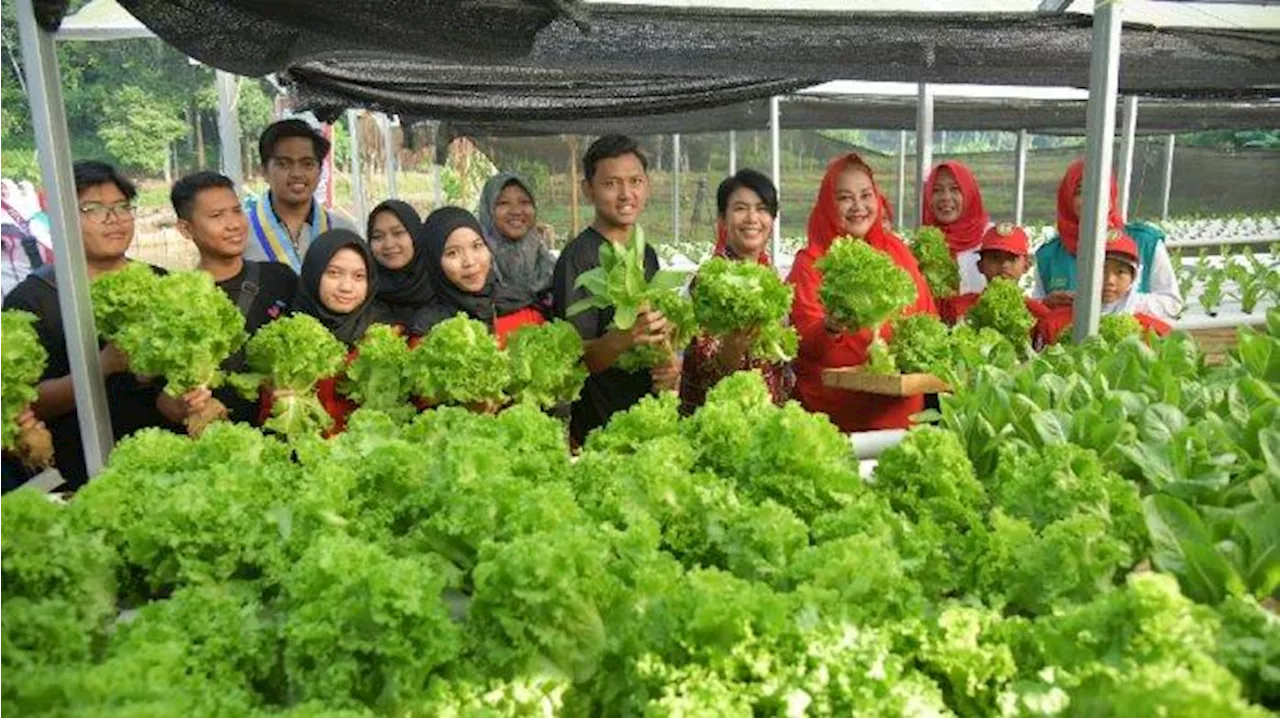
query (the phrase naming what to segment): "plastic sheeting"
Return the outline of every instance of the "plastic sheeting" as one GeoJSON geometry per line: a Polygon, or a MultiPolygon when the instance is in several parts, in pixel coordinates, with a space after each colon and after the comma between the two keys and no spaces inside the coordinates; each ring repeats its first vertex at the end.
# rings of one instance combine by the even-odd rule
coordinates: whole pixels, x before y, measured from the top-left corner
{"type": "MultiPolygon", "coordinates": [[[[564,121],[450,122],[454,134],[477,136],[527,136],[621,132],[641,135],[656,134],[768,130],[769,107],[767,99],[695,111],[625,118],[583,119],[564,121]]],[[[935,98],[934,130],[1027,130],[1043,134],[1083,134],[1085,126],[1085,100],[999,100],[935,98]]],[[[780,108],[782,128],[789,130],[809,130],[847,128],[878,130],[914,129],[916,98],[896,97],[828,97],[795,95],[784,98],[780,108]]],[[[1138,132],[1145,134],[1280,127],[1280,102],[1221,102],[1166,100],[1146,100],[1139,105],[1138,132]]]]}

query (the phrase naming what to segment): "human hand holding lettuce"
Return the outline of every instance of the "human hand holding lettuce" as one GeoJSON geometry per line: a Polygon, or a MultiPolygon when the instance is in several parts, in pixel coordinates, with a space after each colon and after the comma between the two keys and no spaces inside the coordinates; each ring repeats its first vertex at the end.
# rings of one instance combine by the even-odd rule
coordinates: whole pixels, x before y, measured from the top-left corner
{"type": "Polygon", "coordinates": [[[35,317],[29,313],[17,311],[5,311],[0,316],[0,360],[3,382],[0,386],[0,403],[3,407],[2,445],[5,450],[13,452],[28,467],[34,469],[45,468],[53,464],[52,436],[46,427],[35,416],[31,406],[39,396],[36,386],[44,372],[48,354],[41,344],[33,325],[35,317]]]}
{"type": "Polygon", "coordinates": [[[882,326],[917,299],[917,290],[910,274],[897,265],[892,258],[863,241],[847,237],[835,239],[827,254],[816,263],[816,267],[822,274],[819,296],[827,312],[828,328],[847,331],[870,330],[873,337],[868,350],[867,371],[879,374],[897,373],[897,366],[881,333],[882,326]]]}
{"type": "Polygon", "coordinates": [[[614,308],[615,313],[610,332],[588,346],[609,348],[607,352],[587,351],[587,363],[590,370],[599,372],[615,364],[624,371],[657,370],[655,378],[668,385],[675,354],[687,345],[697,328],[691,303],[677,293],[686,278],[682,272],[658,271],[650,281],[645,278],[645,242],[643,230],[637,227],[627,245],[620,248],[608,242],[600,247],[600,266],[581,274],[575,282],[575,287],[586,289],[589,296],[571,305],[565,313],[570,318],[590,309],[614,308]],[[605,361],[598,359],[599,354],[607,355],[605,361]]]}
{"type": "Polygon", "coordinates": [[[332,425],[332,420],[315,393],[317,383],[342,371],[346,358],[346,347],[327,329],[310,315],[296,314],[270,323],[258,330],[246,345],[246,360],[252,373],[233,375],[229,381],[248,399],[256,398],[261,387],[273,392],[272,415],[264,424],[265,428],[281,433],[292,439],[321,433],[332,425]]]}
{"type": "Polygon", "coordinates": [[[751,262],[736,262],[723,258],[713,258],[702,266],[691,294],[697,322],[708,334],[722,338],[721,358],[728,358],[727,365],[735,366],[746,355],[772,361],[790,361],[796,354],[799,341],[793,328],[783,325],[791,309],[793,289],[782,282],[772,268],[751,262]]]}
{"type": "MultiPolygon", "coordinates": [[[[90,286],[98,329],[118,351],[130,370],[144,377],[164,377],[166,396],[180,400],[175,413],[181,416],[189,434],[197,435],[210,424],[227,416],[227,408],[211,395],[211,389],[221,385],[224,378],[219,366],[245,342],[245,320],[236,307],[205,272],[187,271],[160,276],[141,263],[133,263],[120,270],[100,277],[90,286]]],[[[110,347],[103,353],[110,358],[110,347]]],[[[104,367],[106,373],[116,367],[104,367]]]]}

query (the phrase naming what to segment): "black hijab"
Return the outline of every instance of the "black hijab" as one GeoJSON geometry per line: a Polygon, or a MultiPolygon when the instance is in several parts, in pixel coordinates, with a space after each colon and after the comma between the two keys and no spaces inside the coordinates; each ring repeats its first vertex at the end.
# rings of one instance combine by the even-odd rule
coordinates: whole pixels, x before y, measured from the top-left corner
{"type": "Polygon", "coordinates": [[[429,304],[435,294],[429,268],[430,260],[423,241],[422,223],[416,211],[407,203],[399,200],[389,199],[377,205],[369,215],[366,236],[372,238],[375,218],[383,212],[392,212],[411,235],[413,243],[413,257],[409,264],[397,270],[391,270],[379,265],[377,300],[386,306],[393,314],[404,315],[402,321],[407,322],[414,311],[429,304]]]}
{"type": "Polygon", "coordinates": [[[318,235],[308,248],[302,264],[297,293],[292,304],[292,312],[310,315],[317,319],[339,339],[349,346],[354,345],[382,312],[375,298],[377,286],[377,264],[364,240],[355,232],[344,229],[333,229],[318,235]],[[369,288],[365,301],[348,314],[334,313],[322,304],[319,294],[320,282],[329,264],[336,253],[345,248],[353,249],[362,256],[366,264],[369,288]]]}
{"type": "Polygon", "coordinates": [[[492,262],[483,288],[478,292],[468,292],[457,287],[447,278],[442,268],[442,261],[448,236],[460,228],[470,228],[483,240],[483,231],[475,217],[465,209],[449,206],[435,210],[423,221],[422,230],[425,253],[430,259],[429,268],[435,287],[435,298],[425,309],[416,314],[410,332],[423,335],[436,324],[462,312],[492,328],[496,318],[518,310],[529,305],[526,293],[507,288],[498,279],[492,262]]]}

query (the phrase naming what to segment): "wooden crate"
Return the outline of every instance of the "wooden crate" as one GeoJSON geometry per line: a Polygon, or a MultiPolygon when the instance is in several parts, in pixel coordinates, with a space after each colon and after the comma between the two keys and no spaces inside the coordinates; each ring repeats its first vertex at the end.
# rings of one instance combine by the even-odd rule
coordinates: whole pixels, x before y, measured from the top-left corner
{"type": "Polygon", "coordinates": [[[925,394],[950,392],[950,387],[946,382],[931,374],[920,373],[887,375],[873,374],[866,372],[864,367],[847,367],[843,368],[830,368],[823,371],[824,386],[868,393],[895,396],[913,396],[925,394]]]}

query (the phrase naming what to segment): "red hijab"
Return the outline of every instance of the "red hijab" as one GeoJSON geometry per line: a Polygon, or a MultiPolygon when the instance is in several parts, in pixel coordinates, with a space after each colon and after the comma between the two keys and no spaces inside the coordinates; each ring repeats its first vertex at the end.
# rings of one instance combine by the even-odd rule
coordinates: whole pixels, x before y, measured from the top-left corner
{"type": "Polygon", "coordinates": [[[882,222],[887,222],[892,225],[894,218],[893,210],[886,196],[881,193],[877,190],[877,193],[879,200],[882,222]]]}
{"type": "MultiPolygon", "coordinates": [[[[724,257],[732,259],[739,259],[739,257],[729,249],[727,230],[722,220],[717,220],[716,227],[716,242],[713,252],[713,257],[724,257]]],[[[762,250],[757,256],[757,262],[764,266],[771,266],[771,261],[767,249],[762,248],[762,250]]]]}
{"type": "MultiPolygon", "coordinates": [[[[1072,257],[1076,255],[1079,242],[1079,232],[1080,218],[1074,208],[1074,198],[1083,183],[1084,159],[1078,159],[1069,166],[1061,182],[1057,196],[1057,230],[1064,246],[1072,257]]],[[[1109,228],[1123,229],[1124,223],[1118,212],[1117,203],[1118,188],[1113,175],[1110,186],[1110,198],[1107,223],[1109,228]]]]}
{"type": "Polygon", "coordinates": [[[829,163],[808,221],[807,232],[809,247],[813,249],[815,258],[823,256],[835,238],[846,235],[844,224],[835,200],[837,179],[848,169],[855,168],[865,172],[870,179],[878,200],[876,214],[866,235],[862,239],[875,248],[896,255],[892,247],[901,242],[883,228],[883,223],[887,202],[876,185],[873,171],[855,152],[836,157],[829,163]]]}
{"type": "Polygon", "coordinates": [[[969,168],[962,163],[955,161],[944,161],[934,167],[925,186],[922,219],[924,226],[938,226],[944,233],[950,252],[954,256],[978,247],[990,222],[989,215],[985,209],[977,180],[969,168]],[[940,172],[945,169],[953,175],[960,189],[963,200],[960,217],[949,224],[940,224],[933,210],[931,200],[935,183],[940,172]]]}

